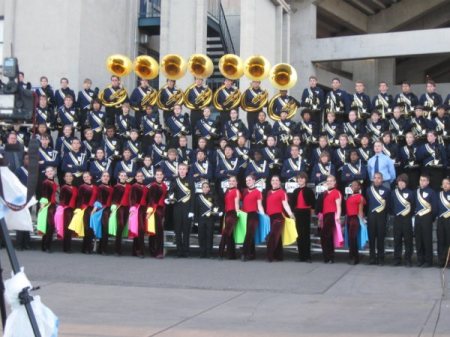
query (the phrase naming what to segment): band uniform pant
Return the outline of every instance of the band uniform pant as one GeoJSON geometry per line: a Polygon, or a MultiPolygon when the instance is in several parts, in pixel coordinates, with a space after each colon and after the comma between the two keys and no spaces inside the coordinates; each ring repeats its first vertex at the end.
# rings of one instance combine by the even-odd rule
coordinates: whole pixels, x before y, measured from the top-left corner
{"type": "Polygon", "coordinates": [[[267,245],[267,260],[271,262],[275,260],[276,261],[283,261],[283,249],[281,237],[282,232],[284,224],[284,219],[282,213],[277,213],[270,215],[270,231],[268,236],[267,245]]]}
{"type": "Polygon", "coordinates": [[[413,237],[412,220],[410,215],[404,216],[400,215],[396,215],[394,218],[393,231],[394,229],[394,260],[401,261],[402,257],[402,246],[404,242],[405,252],[404,257],[405,261],[411,262],[411,260],[413,249],[413,237]]]}
{"type": "Polygon", "coordinates": [[[247,215],[247,221],[246,234],[243,246],[243,254],[245,258],[250,259],[254,259],[256,254],[255,251],[255,240],[254,242],[255,232],[259,223],[259,217],[257,212],[249,212],[247,215]]]}
{"type": "Polygon", "coordinates": [[[321,244],[323,256],[325,262],[334,261],[334,251],[333,232],[336,225],[335,220],[335,212],[329,213],[324,214],[323,219],[323,226],[320,232],[321,244]]]}
{"type": "Polygon", "coordinates": [[[125,228],[129,215],[129,207],[127,206],[119,206],[117,210],[117,229],[115,241],[115,253],[119,255],[123,254],[122,253],[122,239],[123,231],[125,228]]]}
{"type": "Polygon", "coordinates": [[[305,261],[311,259],[311,243],[310,239],[311,225],[311,209],[295,209],[294,212],[296,223],[296,227],[298,235],[297,242],[298,252],[300,261],[305,261]]]}
{"type": "Polygon", "coordinates": [[[203,257],[209,258],[211,255],[213,247],[213,241],[214,221],[214,217],[210,216],[209,217],[203,216],[199,218],[198,225],[198,235],[200,250],[200,256],[203,257]]]}
{"type": "Polygon", "coordinates": [[[149,237],[149,247],[151,256],[156,257],[162,257],[164,253],[164,208],[158,207],[155,214],[155,235],[149,237]]]}
{"type": "Polygon", "coordinates": [[[93,208],[94,207],[90,206],[85,209],[85,211],[83,217],[84,230],[84,234],[82,246],[82,253],[89,254],[91,254],[93,250],[93,243],[94,233],[91,227],[90,226],[90,219],[93,208]]]}
{"type": "Polygon", "coordinates": [[[368,217],[368,232],[369,240],[370,260],[375,262],[378,258],[379,263],[380,262],[384,261],[385,247],[386,221],[387,221],[386,212],[382,211],[383,212],[369,212],[368,217]]]}
{"type": "Polygon", "coordinates": [[[349,251],[349,258],[354,261],[359,263],[358,235],[360,229],[360,226],[359,219],[357,215],[347,216],[348,235],[349,251]]]}
{"type": "Polygon", "coordinates": [[[433,218],[432,213],[421,216],[415,215],[415,233],[416,245],[417,259],[419,264],[427,263],[431,265],[433,261],[432,231],[433,223],[433,218]]]}
{"type": "Polygon", "coordinates": [[[443,178],[444,178],[444,168],[438,167],[424,167],[422,172],[429,174],[430,178],[430,186],[433,190],[438,191],[440,190],[443,178]]]}
{"type": "Polygon", "coordinates": [[[439,265],[444,266],[446,262],[450,245],[450,218],[439,217],[437,223],[437,233],[438,249],[438,253],[439,265]]]}
{"type": "Polygon", "coordinates": [[[122,110],[119,106],[119,108],[113,107],[105,107],[105,111],[106,115],[105,120],[105,125],[108,126],[114,126],[115,124],[116,116],[120,114],[122,110]]]}
{"type": "Polygon", "coordinates": [[[110,209],[109,207],[105,207],[103,211],[101,220],[102,228],[102,236],[100,240],[99,248],[96,253],[102,254],[106,254],[108,253],[107,248],[108,244],[109,232],[108,234],[109,225],[108,227],[109,221],[109,217],[111,213],[110,209]]]}
{"type": "Polygon", "coordinates": [[[222,231],[222,235],[219,247],[219,257],[223,257],[226,248],[227,254],[228,259],[236,259],[235,248],[235,243],[233,234],[237,221],[237,214],[235,210],[226,212],[224,220],[226,222],[222,231]]]}
{"type": "Polygon", "coordinates": [[[48,211],[47,224],[46,232],[47,233],[42,236],[42,242],[41,247],[42,251],[51,250],[51,248],[55,226],[54,216],[56,211],[56,204],[52,204],[48,207],[48,211]]]}
{"type": "Polygon", "coordinates": [[[144,206],[140,206],[138,210],[138,237],[137,237],[133,239],[133,243],[132,252],[133,256],[139,256],[143,257],[145,255],[144,253],[145,249],[145,245],[146,223],[146,207],[144,206]]]}
{"type": "Polygon", "coordinates": [[[174,220],[174,229],[176,238],[177,254],[179,256],[189,256],[190,237],[191,225],[191,221],[188,217],[189,212],[191,212],[190,205],[189,203],[178,202],[173,206],[174,220]]]}
{"type": "Polygon", "coordinates": [[[70,207],[66,207],[64,210],[63,215],[64,232],[63,245],[63,251],[66,252],[71,252],[72,230],[68,229],[72,218],[73,217],[74,209],[70,207]]]}
{"type": "Polygon", "coordinates": [[[255,112],[247,112],[247,122],[249,133],[252,134],[254,125],[257,123],[258,119],[259,111],[255,112]]]}

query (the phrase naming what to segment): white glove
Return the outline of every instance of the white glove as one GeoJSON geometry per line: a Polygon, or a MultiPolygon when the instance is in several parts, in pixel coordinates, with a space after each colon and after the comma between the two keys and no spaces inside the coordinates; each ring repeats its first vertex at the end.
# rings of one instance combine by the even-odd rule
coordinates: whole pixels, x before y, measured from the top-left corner
{"type": "Polygon", "coordinates": [[[164,201],[165,204],[168,205],[170,204],[170,200],[166,198],[164,201]]]}
{"type": "Polygon", "coordinates": [[[213,210],[214,213],[217,213],[219,211],[218,207],[214,207],[213,210]]]}
{"type": "Polygon", "coordinates": [[[223,212],[219,212],[218,215],[221,216],[223,215],[223,212]]]}
{"type": "Polygon", "coordinates": [[[188,218],[190,218],[190,219],[194,217],[194,213],[190,212],[188,214],[188,218]]]}

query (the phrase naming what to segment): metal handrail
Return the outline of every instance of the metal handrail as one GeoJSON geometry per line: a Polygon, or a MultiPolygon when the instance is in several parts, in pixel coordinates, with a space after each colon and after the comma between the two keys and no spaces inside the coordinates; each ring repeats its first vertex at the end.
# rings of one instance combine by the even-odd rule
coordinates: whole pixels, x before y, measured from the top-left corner
{"type": "Polygon", "coordinates": [[[225,14],[220,0],[219,1],[219,26],[222,34],[222,38],[224,42],[226,49],[227,53],[235,54],[235,50],[234,46],[229,29],[225,14]]]}

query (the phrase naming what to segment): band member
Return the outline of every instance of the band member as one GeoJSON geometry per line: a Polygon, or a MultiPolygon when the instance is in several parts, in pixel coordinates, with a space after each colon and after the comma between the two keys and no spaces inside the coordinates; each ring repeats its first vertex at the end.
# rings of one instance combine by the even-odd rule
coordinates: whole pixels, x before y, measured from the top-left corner
{"type": "Polygon", "coordinates": [[[383,184],[383,174],[377,171],[373,176],[373,184],[367,190],[368,212],[368,231],[370,255],[369,264],[373,265],[377,264],[382,266],[384,264],[385,244],[387,213],[389,210],[389,206],[388,202],[390,198],[390,191],[383,184]]]}
{"type": "Polygon", "coordinates": [[[281,111],[285,111],[289,114],[291,107],[295,105],[297,108],[301,106],[301,103],[292,96],[288,95],[288,91],[286,90],[280,90],[279,92],[279,96],[275,101],[273,105],[273,110],[275,115],[279,117],[280,115],[281,117],[281,111]]]}
{"type": "Polygon", "coordinates": [[[401,145],[404,144],[406,130],[410,129],[409,122],[404,116],[404,115],[401,110],[401,106],[395,106],[393,109],[393,114],[392,118],[389,119],[389,129],[393,136],[393,138],[396,143],[401,145]]]}
{"type": "Polygon", "coordinates": [[[212,254],[213,244],[214,224],[215,216],[220,214],[218,211],[218,207],[214,206],[217,204],[214,196],[210,192],[210,187],[208,181],[203,181],[201,184],[201,189],[202,193],[197,194],[195,204],[195,218],[198,225],[198,235],[200,250],[200,258],[210,258],[212,254]]]}
{"type": "Polygon", "coordinates": [[[204,182],[210,182],[213,177],[213,171],[211,166],[209,162],[206,157],[206,153],[203,151],[196,151],[196,160],[193,164],[190,171],[190,176],[196,187],[196,191],[199,192],[202,187],[204,182]]]}
{"type": "Polygon", "coordinates": [[[169,195],[173,195],[175,201],[173,209],[174,229],[176,238],[177,256],[185,258],[189,256],[189,245],[191,226],[194,215],[193,211],[194,209],[194,187],[187,177],[188,167],[186,164],[180,163],[178,166],[178,177],[174,179],[173,183],[170,184],[169,195]]]}
{"type": "Polygon", "coordinates": [[[389,127],[388,124],[385,119],[381,119],[380,113],[376,110],[373,110],[370,115],[370,119],[367,119],[366,126],[366,130],[368,134],[372,136],[372,142],[375,142],[381,139],[382,134],[387,131],[389,127]]]}
{"type": "Polygon", "coordinates": [[[245,173],[245,177],[251,175],[255,178],[257,187],[261,190],[265,189],[266,180],[269,176],[269,166],[267,162],[263,157],[260,150],[255,150],[253,153],[253,159],[250,159],[247,167],[245,173]]]}
{"type": "MultiPolygon", "coordinates": [[[[127,96],[126,89],[122,87],[120,78],[116,75],[112,75],[110,79],[111,79],[111,85],[104,89],[103,96],[103,100],[105,105],[106,119],[106,125],[114,125],[116,118],[122,111],[121,107],[123,102],[119,102],[120,96],[124,91],[127,96]]],[[[128,101],[126,97],[125,102],[128,101]]]]}
{"type": "Polygon", "coordinates": [[[87,114],[86,125],[93,129],[94,135],[94,140],[99,143],[102,141],[103,135],[105,128],[105,120],[106,116],[104,111],[102,111],[102,105],[101,100],[95,97],[92,101],[92,107],[87,114]]]}
{"type": "Polygon", "coordinates": [[[58,108],[57,113],[57,126],[59,131],[59,135],[61,135],[62,128],[66,125],[71,125],[75,128],[79,128],[79,117],[77,112],[73,104],[73,96],[67,94],[64,99],[63,105],[58,108]]]}
{"type": "Polygon", "coordinates": [[[118,256],[122,255],[122,237],[129,215],[129,208],[130,202],[129,198],[131,186],[127,181],[128,179],[126,171],[121,171],[118,176],[118,182],[113,188],[111,200],[112,208],[114,207],[117,211],[116,210],[117,222],[117,226],[115,242],[115,255],[118,256]]]}
{"type": "Polygon", "coordinates": [[[411,86],[409,82],[405,81],[403,81],[401,85],[401,88],[402,92],[396,95],[396,96],[394,100],[396,105],[400,106],[402,112],[407,116],[413,113],[416,105],[418,105],[418,100],[417,96],[413,93],[411,91],[411,86]]]}
{"type": "Polygon", "coordinates": [[[98,147],[95,151],[95,158],[94,160],[89,162],[89,171],[92,177],[94,183],[99,184],[104,172],[108,172],[111,177],[111,161],[105,158],[105,154],[103,149],[98,147]]]}
{"type": "MultiPolygon", "coordinates": [[[[55,101],[55,108],[58,109],[63,106],[65,102],[64,101],[67,96],[73,97],[72,98],[72,102],[75,97],[75,92],[68,87],[70,81],[66,78],[64,77],[60,79],[60,89],[56,90],[55,93],[54,97],[55,101]]],[[[41,86],[42,84],[42,79],[41,81],[41,86]]]]}
{"type": "Polygon", "coordinates": [[[241,260],[244,261],[251,260],[255,259],[255,244],[254,240],[255,232],[259,222],[258,212],[264,215],[264,209],[262,203],[262,193],[256,188],[255,183],[255,177],[252,175],[248,175],[245,179],[247,188],[243,192],[242,197],[243,201],[242,206],[242,210],[247,213],[247,226],[245,238],[242,250],[241,260]]]}
{"type": "Polygon", "coordinates": [[[417,158],[417,146],[415,143],[415,138],[412,132],[408,132],[405,137],[406,143],[399,151],[399,158],[402,169],[402,172],[406,173],[409,178],[409,183],[408,187],[412,190],[418,189],[417,188],[420,175],[420,163],[417,158]]]}
{"type": "Polygon", "coordinates": [[[264,158],[267,162],[269,167],[270,176],[277,175],[281,173],[282,159],[282,154],[280,149],[276,145],[276,141],[275,136],[269,135],[267,138],[267,146],[262,149],[261,153],[264,158]]]}
{"type": "Polygon", "coordinates": [[[177,153],[177,160],[178,162],[182,162],[189,166],[190,167],[193,160],[193,153],[192,149],[188,148],[188,141],[186,136],[180,136],[178,140],[177,153]]]}
{"type": "Polygon", "coordinates": [[[349,94],[345,91],[341,89],[341,82],[339,78],[333,78],[331,85],[332,90],[328,92],[326,96],[325,111],[327,114],[331,112],[337,115],[340,122],[344,122],[346,118],[345,115],[350,110],[350,106],[351,102],[349,94]]]}
{"type": "MultiPolygon", "coordinates": [[[[216,190],[219,196],[219,202],[223,202],[223,197],[226,190],[229,186],[227,185],[230,177],[234,177],[235,181],[237,175],[239,171],[239,161],[237,157],[235,157],[233,148],[229,145],[226,145],[224,151],[224,155],[218,155],[218,162],[216,166],[215,179],[216,177],[216,190]]],[[[223,207],[220,208],[223,209],[223,207]]]]}
{"type": "Polygon", "coordinates": [[[321,243],[324,261],[326,263],[334,263],[334,246],[333,233],[340,221],[342,196],[336,185],[336,178],[331,175],[327,177],[327,186],[328,190],[323,194],[321,209],[323,216],[323,220],[319,222],[321,243]]]}
{"type": "Polygon", "coordinates": [[[398,145],[392,141],[392,134],[388,131],[387,131],[382,134],[381,140],[383,144],[383,153],[387,156],[391,158],[394,163],[394,167],[398,170],[400,163],[398,155],[398,145]]]}
{"type": "Polygon", "coordinates": [[[153,138],[157,132],[162,132],[162,127],[160,123],[159,114],[158,110],[154,111],[153,106],[151,105],[145,105],[145,113],[142,117],[140,121],[140,126],[142,134],[142,143],[144,154],[148,151],[150,146],[153,144],[153,138]]]}
{"type": "Polygon", "coordinates": [[[317,86],[318,80],[316,76],[309,76],[309,88],[305,88],[303,91],[301,101],[301,106],[306,108],[313,112],[313,119],[316,124],[320,125],[322,121],[322,116],[321,116],[324,103],[325,103],[325,96],[323,90],[317,86]]]}
{"type": "Polygon", "coordinates": [[[58,189],[58,184],[54,180],[55,175],[56,173],[54,167],[48,167],[44,170],[46,179],[42,183],[41,188],[39,192],[41,198],[46,198],[49,204],[47,216],[47,226],[45,235],[43,235],[42,239],[41,250],[45,252],[51,252],[52,241],[55,225],[54,217],[56,209],[56,196],[58,189]]]}
{"type": "Polygon", "coordinates": [[[199,151],[201,151],[205,152],[205,156],[206,160],[208,160],[211,165],[212,169],[212,172],[214,172],[215,168],[216,161],[214,157],[214,148],[212,148],[208,147],[208,143],[206,139],[202,137],[201,136],[198,140],[197,146],[193,151],[193,155],[191,157],[196,158],[198,150],[199,151]]]}
{"type": "Polygon", "coordinates": [[[141,121],[142,117],[145,113],[146,108],[145,104],[144,99],[146,99],[148,95],[152,93],[155,90],[149,86],[149,83],[147,79],[139,78],[139,86],[135,88],[132,92],[130,96],[130,104],[135,111],[135,116],[138,123],[141,121]]]}
{"type": "Polygon", "coordinates": [[[61,171],[65,173],[70,171],[74,177],[74,185],[78,187],[82,182],[82,178],[83,172],[87,171],[88,160],[85,153],[81,151],[81,143],[78,138],[74,138],[71,145],[73,149],[69,152],[64,154],[62,161],[61,171]]]}
{"type": "Polygon", "coordinates": [[[327,137],[329,146],[332,146],[337,147],[339,143],[339,135],[343,133],[343,129],[342,124],[338,121],[336,119],[336,114],[333,112],[328,112],[326,116],[326,121],[323,125],[322,130],[322,134],[323,134],[327,137]]]}
{"type": "Polygon", "coordinates": [[[210,148],[214,147],[214,142],[220,134],[217,126],[217,122],[211,118],[211,109],[207,107],[203,109],[203,117],[198,120],[195,126],[195,134],[198,137],[202,137],[208,140],[208,147],[210,148]]]}
{"type": "MultiPolygon", "coordinates": [[[[39,124],[38,123],[36,135],[36,139],[40,141],[41,137],[44,135],[50,135],[51,132],[50,128],[48,128],[46,124],[41,124],[43,123],[39,124]]],[[[52,147],[54,147],[54,142],[52,137],[50,137],[49,141],[49,145],[52,147]]]]}
{"type": "Polygon", "coordinates": [[[40,142],[39,155],[39,162],[38,160],[40,176],[42,179],[48,166],[56,169],[59,165],[59,159],[58,152],[53,149],[50,145],[50,136],[47,134],[41,136],[40,142]]]}
{"type": "Polygon", "coordinates": [[[361,193],[361,186],[360,182],[355,180],[351,184],[352,194],[347,198],[345,210],[346,209],[348,237],[349,247],[349,265],[355,265],[359,263],[358,238],[357,240],[358,233],[360,229],[360,219],[364,218],[364,213],[363,208],[366,203],[365,199],[361,193]]]}
{"type": "Polygon", "coordinates": [[[150,186],[147,195],[147,207],[152,207],[155,218],[155,235],[149,235],[149,241],[150,255],[161,260],[164,256],[164,225],[165,201],[168,189],[166,184],[163,182],[164,178],[163,172],[160,168],[155,171],[155,180],[150,186]]]}
{"type": "Polygon", "coordinates": [[[46,124],[49,129],[53,129],[55,126],[55,119],[54,110],[48,105],[48,101],[47,96],[43,95],[42,94],[39,98],[38,105],[35,110],[36,119],[36,123],[39,124],[46,124]]]}
{"type": "Polygon", "coordinates": [[[292,140],[293,134],[296,128],[296,122],[287,119],[287,111],[281,111],[280,120],[275,122],[273,126],[272,132],[274,136],[275,136],[277,140],[277,144],[280,149],[282,153],[284,153],[292,140]]]}
{"type": "Polygon", "coordinates": [[[223,134],[227,141],[236,144],[239,136],[244,136],[248,139],[249,131],[243,122],[238,118],[238,114],[237,110],[233,109],[230,112],[230,117],[228,121],[224,124],[223,134]]]}
{"type": "Polygon", "coordinates": [[[131,231],[129,236],[133,237],[132,255],[137,257],[144,258],[145,244],[144,238],[147,231],[147,229],[145,225],[146,209],[147,200],[146,195],[148,191],[144,184],[144,176],[142,172],[138,172],[135,177],[136,181],[130,188],[130,206],[129,223],[133,222],[132,221],[132,217],[136,216],[137,220],[137,233],[131,233],[131,231]],[[132,214],[136,211],[136,215],[132,214]]]}
{"type": "Polygon", "coordinates": [[[84,126],[86,121],[93,102],[93,99],[97,97],[98,91],[97,87],[95,91],[91,89],[92,81],[88,78],[83,81],[83,89],[78,93],[77,100],[76,104],[79,110],[79,122],[81,126],[84,126]]]}
{"type": "Polygon", "coordinates": [[[316,186],[325,184],[327,177],[331,175],[335,176],[335,168],[333,164],[331,163],[330,158],[330,154],[327,152],[322,152],[320,156],[319,162],[316,164],[314,166],[311,173],[311,180],[316,186]]]}
{"type": "Polygon", "coordinates": [[[431,267],[433,262],[433,249],[432,236],[433,222],[438,212],[438,199],[434,190],[429,186],[430,182],[430,176],[426,174],[422,173],[419,182],[419,187],[416,191],[415,196],[415,220],[414,224],[416,249],[417,255],[417,263],[418,267],[431,267]]]}
{"type": "Polygon", "coordinates": [[[72,185],[74,178],[72,172],[66,172],[64,175],[64,185],[60,187],[59,204],[63,209],[63,251],[66,253],[72,253],[71,248],[72,236],[73,232],[69,229],[69,225],[72,219],[76,203],[78,191],[77,187],[72,185]]]}
{"type": "Polygon", "coordinates": [[[120,159],[120,154],[122,150],[122,141],[116,136],[115,127],[113,126],[107,126],[106,129],[106,133],[104,138],[103,139],[101,147],[104,149],[106,158],[114,162],[120,159]]]}
{"type": "Polygon", "coordinates": [[[137,172],[141,172],[142,173],[144,177],[144,182],[142,183],[146,186],[149,186],[155,179],[155,168],[153,164],[152,165],[152,160],[151,156],[147,155],[143,158],[143,166],[139,168],[137,172]]]}
{"type": "Polygon", "coordinates": [[[191,133],[189,117],[187,114],[183,115],[181,114],[182,108],[180,104],[175,104],[173,110],[173,114],[166,119],[166,123],[170,134],[170,139],[169,146],[176,147],[179,142],[179,138],[182,136],[190,135],[191,133]]]}
{"type": "Polygon", "coordinates": [[[131,157],[131,153],[130,149],[126,148],[123,151],[122,156],[122,160],[116,163],[114,170],[114,179],[119,180],[121,172],[125,172],[127,176],[127,182],[129,183],[133,182],[135,176],[137,171],[137,166],[131,157]]]}
{"type": "Polygon", "coordinates": [[[254,124],[256,123],[258,118],[258,114],[264,107],[263,102],[265,97],[267,100],[267,91],[260,87],[262,81],[253,81],[250,83],[250,87],[245,90],[242,95],[242,102],[244,103],[242,107],[247,113],[247,123],[250,133],[252,133],[254,124]]]}
{"type": "Polygon", "coordinates": [[[436,93],[436,84],[433,80],[428,80],[426,83],[426,92],[420,96],[419,103],[419,104],[423,106],[427,112],[427,116],[430,120],[435,114],[438,106],[443,104],[442,97],[440,94],[436,93]]]}
{"type": "Polygon", "coordinates": [[[92,129],[87,127],[84,131],[84,139],[82,142],[82,151],[85,152],[89,162],[95,159],[95,150],[99,147],[99,143],[97,143],[94,139],[94,133],[92,129]]]}
{"type": "Polygon", "coordinates": [[[84,234],[82,246],[82,253],[87,254],[92,254],[93,250],[93,242],[92,242],[94,235],[93,231],[90,226],[90,217],[93,209],[94,203],[97,199],[97,187],[92,184],[92,175],[88,172],[83,172],[83,184],[81,184],[78,190],[77,204],[77,208],[84,210],[83,222],[84,226],[84,234]]]}
{"type": "Polygon", "coordinates": [[[159,101],[164,108],[163,113],[164,122],[166,122],[168,118],[172,115],[172,111],[173,111],[176,105],[180,105],[179,101],[179,97],[182,97],[183,93],[176,85],[176,81],[171,79],[167,79],[163,90],[160,90],[159,95],[158,102],[160,106],[159,101]]]}
{"type": "Polygon", "coordinates": [[[404,243],[405,250],[404,253],[404,262],[406,266],[411,267],[411,260],[413,249],[413,233],[412,220],[414,201],[414,194],[411,190],[407,188],[408,184],[408,176],[405,174],[400,174],[397,179],[397,187],[391,192],[391,213],[394,217],[393,229],[394,231],[394,265],[398,266],[402,264],[402,244],[404,243]]]}
{"type": "MultiPolygon", "coordinates": [[[[336,172],[341,172],[343,167],[348,161],[351,148],[348,144],[348,138],[346,134],[341,134],[339,137],[339,146],[333,152],[331,158],[331,160],[335,167],[336,172]]],[[[340,177],[341,176],[338,176],[338,181],[340,177]]]]}
{"type": "MultiPolygon", "coordinates": [[[[302,138],[300,135],[296,134],[294,134],[292,138],[291,145],[288,146],[285,152],[284,157],[289,157],[291,147],[295,145],[298,146],[299,150],[299,154],[304,158],[308,158],[309,156],[309,149],[307,145],[303,144],[302,143],[302,138]]],[[[309,170],[309,163],[307,163],[309,170]]]]}
{"type": "Polygon", "coordinates": [[[132,160],[136,163],[140,162],[142,161],[143,153],[143,148],[139,139],[138,141],[139,133],[137,129],[132,129],[130,132],[130,138],[124,142],[124,143],[123,147],[129,149],[131,153],[131,160],[132,160]]]}
{"type": "Polygon", "coordinates": [[[380,141],[374,142],[374,154],[369,160],[367,164],[368,170],[369,179],[373,181],[375,173],[380,172],[384,180],[383,185],[386,189],[390,190],[391,184],[395,181],[396,175],[396,171],[393,162],[391,158],[384,154],[383,149],[384,144],[380,141]]]}
{"type": "Polygon", "coordinates": [[[349,157],[349,162],[345,164],[342,168],[341,175],[341,181],[344,185],[345,196],[347,196],[354,192],[353,191],[351,183],[355,181],[359,182],[360,188],[366,186],[367,176],[367,168],[365,164],[363,164],[359,157],[357,150],[351,150],[349,157]]]}
{"type": "Polygon", "coordinates": [[[195,85],[186,93],[188,102],[185,103],[193,107],[190,112],[191,130],[194,130],[198,122],[202,117],[202,108],[205,104],[205,100],[206,100],[208,96],[211,97],[211,90],[207,86],[203,84],[203,78],[195,78],[195,85]]]}
{"type": "Polygon", "coordinates": [[[422,173],[426,173],[430,178],[430,187],[436,191],[439,191],[444,174],[444,171],[447,166],[447,157],[445,147],[437,142],[437,137],[435,131],[427,131],[427,143],[424,144],[418,147],[417,152],[417,158],[422,164],[422,173]]]}
{"type": "Polygon", "coordinates": [[[126,102],[122,104],[121,109],[121,113],[117,114],[116,117],[116,123],[117,133],[121,136],[123,141],[126,141],[130,136],[131,130],[137,128],[137,123],[135,117],[131,116],[130,113],[130,103],[126,102]]]}
{"type": "MultiPolygon", "coordinates": [[[[306,145],[317,143],[319,131],[318,125],[321,125],[321,121],[317,125],[316,121],[311,119],[311,115],[313,111],[308,108],[304,108],[302,112],[302,117],[297,125],[297,133],[301,135],[302,140],[306,145]]],[[[320,116],[321,112],[318,113],[319,118],[323,118],[320,116]]]]}
{"type": "Polygon", "coordinates": [[[368,95],[364,93],[365,89],[365,84],[361,81],[356,81],[355,84],[355,92],[352,97],[351,108],[353,108],[357,111],[358,117],[359,118],[368,118],[370,113],[372,110],[372,105],[370,99],[368,95]]]}
{"type": "Polygon", "coordinates": [[[435,130],[438,136],[438,140],[440,144],[444,144],[444,145],[449,143],[450,133],[450,117],[446,113],[446,109],[444,105],[439,105],[437,108],[437,112],[435,117],[432,119],[431,126],[433,130],[435,130]]]}
{"type": "Polygon", "coordinates": [[[438,250],[438,262],[440,267],[443,268],[447,262],[448,251],[450,244],[450,178],[444,178],[442,182],[442,191],[440,191],[438,198],[438,215],[437,228],[438,250]]]}
{"type": "MultiPolygon", "coordinates": [[[[110,214],[110,208],[112,200],[113,188],[110,184],[110,178],[111,176],[109,172],[106,171],[101,174],[101,182],[98,187],[97,200],[101,205],[103,212],[100,221],[101,221],[102,233],[99,246],[97,250],[98,254],[106,255],[108,251],[107,252],[108,238],[109,237],[108,230],[108,222],[110,214]]],[[[93,213],[100,210],[94,207],[93,213]]]]}
{"type": "Polygon", "coordinates": [[[167,157],[168,156],[167,149],[166,145],[162,142],[162,133],[160,132],[156,132],[154,138],[154,142],[151,147],[150,154],[155,167],[160,167],[162,163],[167,157]]]}
{"type": "Polygon", "coordinates": [[[311,163],[312,167],[319,162],[319,160],[321,153],[325,152],[332,153],[333,149],[328,145],[328,141],[326,136],[323,135],[319,137],[318,146],[312,150],[311,163]]]}
{"type": "Polygon", "coordinates": [[[379,82],[379,91],[378,95],[373,98],[372,101],[372,107],[377,110],[381,112],[381,116],[384,118],[388,118],[391,117],[392,111],[394,104],[394,100],[392,96],[393,95],[388,94],[387,92],[389,88],[386,82],[382,81],[383,82],[379,82]]]}
{"type": "Polygon", "coordinates": [[[367,165],[369,159],[372,157],[374,153],[373,148],[370,143],[370,136],[366,134],[365,134],[361,136],[361,144],[359,148],[357,149],[359,157],[364,165],[367,165]]]}
{"type": "Polygon", "coordinates": [[[175,179],[177,177],[178,173],[179,164],[180,164],[177,160],[177,158],[178,154],[176,149],[172,148],[168,150],[167,159],[162,162],[160,166],[163,172],[164,176],[166,180],[171,181],[175,179]]]}
{"type": "Polygon", "coordinates": [[[310,239],[311,225],[311,216],[315,208],[315,196],[313,190],[306,186],[308,180],[306,172],[301,172],[297,177],[298,188],[294,190],[290,197],[290,206],[294,213],[296,221],[296,226],[298,235],[297,242],[299,261],[311,263],[311,243],[310,239]]]}
{"type": "Polygon", "coordinates": [[[219,246],[219,258],[223,259],[225,251],[226,249],[228,259],[236,259],[235,247],[235,243],[233,234],[237,221],[237,213],[240,209],[239,204],[240,198],[241,198],[239,190],[237,188],[237,180],[235,176],[229,176],[228,181],[228,187],[224,195],[224,209],[225,213],[224,222],[224,226],[222,230],[222,235],[221,240],[219,246]]]}
{"type": "Polygon", "coordinates": [[[257,122],[253,125],[253,131],[251,137],[251,143],[252,149],[262,148],[266,145],[267,137],[272,134],[272,127],[270,123],[266,119],[266,114],[263,110],[258,113],[258,118],[257,122]]]}
{"type": "Polygon", "coordinates": [[[361,121],[357,118],[357,114],[355,110],[350,110],[348,116],[348,122],[344,122],[343,125],[343,132],[348,135],[349,144],[352,146],[356,146],[360,144],[360,139],[363,134],[365,134],[365,127],[361,121]]]}
{"type": "Polygon", "coordinates": [[[307,168],[307,165],[304,159],[300,156],[299,151],[299,147],[294,144],[291,148],[290,158],[284,160],[282,168],[281,175],[283,179],[288,180],[294,178],[300,174],[300,172],[306,172],[307,168]]]}
{"type": "Polygon", "coordinates": [[[238,137],[237,143],[234,149],[234,152],[238,160],[239,171],[238,176],[238,185],[239,187],[243,187],[245,182],[245,171],[248,165],[248,164],[250,157],[250,150],[246,145],[247,141],[246,137],[242,135],[238,137]]]}
{"type": "Polygon", "coordinates": [[[54,92],[52,88],[48,83],[48,79],[46,76],[42,76],[41,75],[40,80],[41,87],[36,89],[35,91],[36,95],[40,98],[42,96],[46,97],[47,103],[48,101],[48,106],[49,110],[53,112],[55,108],[55,105],[54,92]]]}
{"type": "Polygon", "coordinates": [[[424,115],[424,107],[419,105],[417,105],[414,110],[414,115],[411,119],[410,124],[409,122],[410,129],[414,134],[415,138],[419,141],[424,142],[426,138],[426,134],[428,129],[432,129],[431,121],[430,120],[425,118],[424,115]]]}
{"type": "Polygon", "coordinates": [[[231,107],[235,104],[236,98],[239,99],[240,95],[239,89],[233,85],[233,80],[225,78],[224,82],[224,86],[217,94],[217,101],[222,110],[220,112],[220,123],[223,128],[226,123],[230,118],[230,113],[233,108],[231,107]]]}

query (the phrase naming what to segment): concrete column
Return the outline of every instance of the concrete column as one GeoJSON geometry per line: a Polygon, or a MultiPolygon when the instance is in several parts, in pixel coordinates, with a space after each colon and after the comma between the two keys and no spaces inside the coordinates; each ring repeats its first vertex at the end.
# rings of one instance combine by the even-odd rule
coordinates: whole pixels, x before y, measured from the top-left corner
{"type": "Polygon", "coordinates": [[[291,50],[290,35],[291,27],[291,14],[287,12],[283,12],[283,27],[282,40],[283,38],[282,47],[282,57],[281,62],[290,63],[291,50]]]}
{"type": "Polygon", "coordinates": [[[272,65],[281,62],[283,55],[283,27],[284,29],[283,22],[283,9],[281,6],[277,6],[279,7],[276,7],[276,26],[275,51],[274,60],[272,61],[272,65]]]}
{"type": "MultiPolygon", "coordinates": [[[[389,58],[387,59],[371,59],[354,61],[353,67],[354,81],[359,80],[364,81],[366,88],[366,93],[371,96],[377,95],[378,91],[378,83],[381,81],[386,81],[389,85],[393,85],[395,80],[395,58],[389,58]]],[[[354,89],[353,87],[351,93],[354,89]]]]}
{"type": "MultiPolygon", "coordinates": [[[[207,5],[207,0],[166,0],[161,2],[161,29],[160,34],[161,38],[160,53],[161,57],[173,53],[181,55],[187,61],[192,54],[197,53],[206,53],[207,5]]],[[[183,89],[193,83],[193,77],[187,74],[183,78],[177,81],[177,86],[183,89]]],[[[160,86],[164,85],[166,81],[165,76],[160,76],[160,86]]]]}

